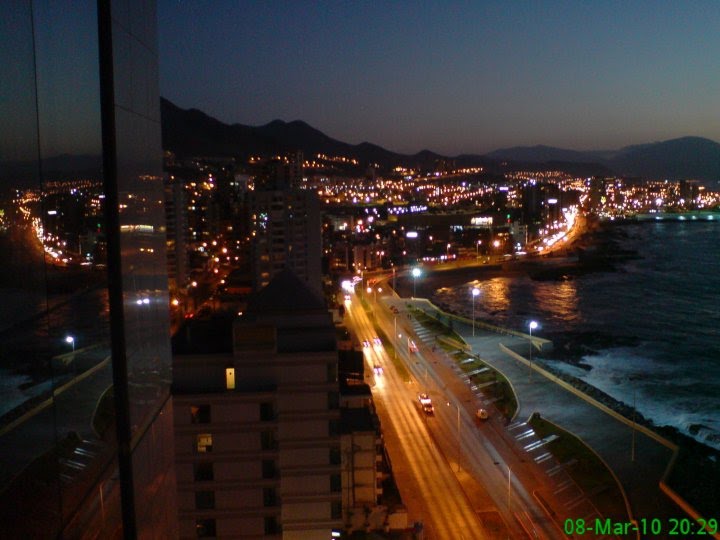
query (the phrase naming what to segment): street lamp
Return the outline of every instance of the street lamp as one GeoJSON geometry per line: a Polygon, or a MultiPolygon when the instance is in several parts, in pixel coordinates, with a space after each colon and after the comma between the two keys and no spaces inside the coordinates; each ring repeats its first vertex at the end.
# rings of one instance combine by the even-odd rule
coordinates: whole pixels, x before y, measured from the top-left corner
{"type": "Polygon", "coordinates": [[[421,275],[421,272],[419,268],[413,268],[411,273],[413,277],[413,298],[415,297],[416,293],[416,282],[417,278],[421,275]]]}
{"type": "MultiPolygon", "coordinates": [[[[457,462],[456,464],[458,473],[460,468],[459,464],[461,453],[460,425],[460,406],[456,403],[452,403],[455,405],[457,412],[457,462]]],[[[446,403],[448,407],[452,404],[449,400],[446,403]]]]}
{"type": "Polygon", "coordinates": [[[529,362],[530,360],[531,373],[532,375],[532,356],[533,346],[532,335],[532,331],[538,327],[538,323],[535,321],[530,321],[529,325],[530,345],[529,362]]]}
{"type": "MultiPolygon", "coordinates": [[[[394,335],[397,335],[397,316],[395,315],[393,316],[394,320],[394,335]]],[[[398,342],[399,341],[395,340],[395,346],[393,347],[394,351],[394,358],[397,359],[397,350],[398,342]]]]}
{"type": "Polygon", "coordinates": [[[479,245],[481,245],[482,241],[483,240],[477,240],[476,245],[476,262],[479,258],[479,245]]]}
{"type": "Polygon", "coordinates": [[[65,337],[65,342],[72,345],[72,350],[74,353],[75,349],[75,338],[72,336],[69,335],[65,337]]]}
{"type": "Polygon", "coordinates": [[[472,298],[472,322],[473,320],[472,328],[472,332],[473,338],[475,335],[475,298],[480,294],[480,290],[476,287],[473,287],[471,292],[472,298]]]}

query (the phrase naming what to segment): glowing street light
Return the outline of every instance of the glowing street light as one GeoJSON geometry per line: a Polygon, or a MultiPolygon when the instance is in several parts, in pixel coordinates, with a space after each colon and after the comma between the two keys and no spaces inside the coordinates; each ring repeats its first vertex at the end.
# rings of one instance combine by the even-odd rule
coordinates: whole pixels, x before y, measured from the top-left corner
{"type": "Polygon", "coordinates": [[[413,299],[416,295],[416,282],[417,278],[421,275],[421,272],[419,268],[413,268],[411,273],[413,277],[413,299]]]}
{"type": "Polygon", "coordinates": [[[65,342],[69,344],[71,344],[73,353],[75,350],[75,338],[72,336],[69,335],[65,337],[65,342]]]}
{"type": "Polygon", "coordinates": [[[529,359],[530,363],[531,371],[531,376],[532,374],[532,354],[533,350],[532,331],[538,327],[538,323],[535,321],[530,321],[529,325],[530,347],[529,359]]]}
{"type": "MultiPolygon", "coordinates": [[[[460,408],[458,402],[451,403],[456,407],[457,413],[457,458],[456,469],[458,472],[460,467],[459,463],[461,454],[461,449],[460,426],[460,408]]],[[[451,404],[450,400],[445,403],[449,407],[451,404]]]]}
{"type": "Polygon", "coordinates": [[[475,336],[475,298],[480,294],[480,290],[476,287],[473,287],[471,292],[472,298],[472,322],[473,320],[472,329],[472,335],[475,336]]]}

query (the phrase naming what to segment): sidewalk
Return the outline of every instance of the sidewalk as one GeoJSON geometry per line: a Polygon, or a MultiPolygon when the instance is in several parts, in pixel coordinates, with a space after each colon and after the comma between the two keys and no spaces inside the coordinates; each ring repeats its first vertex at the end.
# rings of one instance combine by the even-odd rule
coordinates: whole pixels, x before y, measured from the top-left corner
{"type": "MultiPolygon", "coordinates": [[[[581,438],[607,464],[618,480],[626,494],[633,518],[661,519],[666,522],[667,518],[685,515],[658,487],[673,454],[673,450],[640,431],[635,429],[635,461],[631,461],[633,432],[632,428],[612,415],[591,404],[558,384],[501,349],[501,344],[516,352],[527,354],[529,347],[529,341],[518,336],[497,334],[484,329],[477,329],[473,338],[471,326],[455,320],[453,328],[472,348],[481,359],[503,373],[511,383],[518,398],[518,412],[514,420],[521,422],[526,420],[534,413],[539,413],[546,419],[581,438]]],[[[401,300],[405,303],[413,303],[426,312],[431,305],[424,300],[401,300]]]]}

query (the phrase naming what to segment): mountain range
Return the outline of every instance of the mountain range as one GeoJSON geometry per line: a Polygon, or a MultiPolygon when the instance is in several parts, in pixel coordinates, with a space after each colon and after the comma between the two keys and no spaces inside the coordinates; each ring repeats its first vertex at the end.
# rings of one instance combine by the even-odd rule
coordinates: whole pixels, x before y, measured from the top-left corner
{"type": "Polygon", "coordinates": [[[659,142],[624,147],[617,150],[593,151],[579,151],[543,146],[504,148],[482,155],[465,154],[456,156],[446,156],[427,150],[411,155],[395,153],[369,142],[353,145],[333,139],[301,120],[287,122],[276,120],[261,126],[250,126],[239,124],[226,124],[196,109],[183,110],[162,97],[161,105],[163,148],[182,156],[234,156],[243,158],[253,155],[266,155],[278,152],[301,151],[308,157],[319,153],[358,159],[363,168],[373,163],[386,168],[398,165],[426,168],[433,167],[440,160],[453,160],[456,166],[483,166],[487,172],[499,173],[521,168],[558,169],[581,175],[617,175],[659,179],[698,179],[709,185],[717,186],[720,179],[720,143],[700,137],[685,137],[659,142]]]}

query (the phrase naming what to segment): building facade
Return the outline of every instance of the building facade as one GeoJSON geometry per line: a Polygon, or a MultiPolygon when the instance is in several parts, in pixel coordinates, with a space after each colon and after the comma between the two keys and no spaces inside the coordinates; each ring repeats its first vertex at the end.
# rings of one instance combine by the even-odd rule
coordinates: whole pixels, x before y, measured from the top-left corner
{"type": "Polygon", "coordinates": [[[320,205],[318,195],[313,191],[300,188],[298,184],[302,177],[302,158],[299,154],[295,160],[284,160],[270,163],[264,178],[257,182],[254,191],[249,193],[250,228],[252,239],[252,258],[255,290],[259,290],[270,282],[273,276],[285,268],[289,268],[317,292],[321,292],[321,269],[322,247],[320,205]]]}
{"type": "Polygon", "coordinates": [[[335,330],[324,302],[307,283],[287,269],[282,271],[261,291],[253,297],[243,315],[234,322],[232,350],[223,354],[175,354],[173,391],[176,438],[176,461],[181,538],[211,537],[254,538],[274,538],[286,540],[312,540],[331,537],[342,525],[342,496],[340,418],[335,330]]]}

